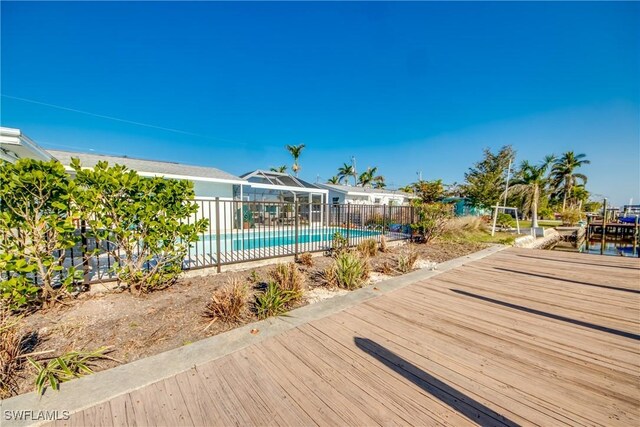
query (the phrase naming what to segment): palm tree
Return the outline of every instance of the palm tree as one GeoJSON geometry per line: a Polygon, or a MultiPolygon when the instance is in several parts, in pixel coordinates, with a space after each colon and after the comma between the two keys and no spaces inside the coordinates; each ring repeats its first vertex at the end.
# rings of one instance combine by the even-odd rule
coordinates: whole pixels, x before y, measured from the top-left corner
{"type": "Polygon", "coordinates": [[[357,185],[357,180],[355,170],[353,166],[346,163],[344,163],[343,166],[338,169],[338,176],[340,180],[341,183],[343,179],[348,181],[348,177],[353,177],[354,179],[354,185],[357,185]]]}
{"type": "Polygon", "coordinates": [[[327,184],[340,184],[341,178],[337,176],[333,176],[327,180],[327,184]]]}
{"type": "Polygon", "coordinates": [[[292,169],[296,176],[297,178],[298,174],[298,173],[301,168],[298,163],[299,158],[302,151],[305,147],[305,144],[301,144],[297,145],[286,145],[286,149],[289,151],[293,158],[293,162],[292,169]]]}
{"type": "Polygon", "coordinates": [[[523,203],[523,211],[530,210],[532,222],[532,227],[538,227],[538,207],[541,194],[545,189],[548,182],[547,171],[554,158],[548,155],[543,162],[538,166],[530,164],[527,160],[522,162],[519,170],[514,181],[508,190],[509,194],[522,197],[523,203]]]}
{"type": "Polygon", "coordinates": [[[582,209],[583,203],[585,203],[589,200],[590,192],[586,190],[585,186],[578,184],[573,187],[572,190],[571,201],[573,206],[577,207],[578,211],[582,209]]]}
{"type": "Polygon", "coordinates": [[[372,178],[368,171],[365,171],[359,175],[357,182],[357,185],[364,187],[370,186],[372,182],[372,178]]]}
{"type": "Polygon", "coordinates": [[[377,167],[369,167],[368,169],[359,176],[357,184],[363,187],[371,186],[372,184],[378,177],[375,175],[377,171],[377,167]]]}
{"type": "Polygon", "coordinates": [[[374,182],[373,187],[377,189],[383,189],[386,187],[385,178],[382,176],[378,176],[374,178],[374,182]]]}
{"type": "Polygon", "coordinates": [[[415,189],[415,185],[413,184],[409,184],[403,187],[399,187],[398,190],[405,193],[410,193],[410,194],[414,193],[415,189]]]}
{"type": "Polygon", "coordinates": [[[563,199],[562,208],[564,212],[566,205],[567,199],[571,197],[573,187],[580,181],[584,185],[587,181],[586,175],[574,172],[577,168],[590,163],[585,154],[575,154],[572,150],[565,153],[554,162],[551,171],[551,179],[554,192],[558,198],[561,194],[563,199]]]}
{"type": "Polygon", "coordinates": [[[282,173],[286,173],[287,167],[286,165],[281,165],[283,166],[276,167],[272,167],[271,166],[270,171],[275,172],[282,173]]]}

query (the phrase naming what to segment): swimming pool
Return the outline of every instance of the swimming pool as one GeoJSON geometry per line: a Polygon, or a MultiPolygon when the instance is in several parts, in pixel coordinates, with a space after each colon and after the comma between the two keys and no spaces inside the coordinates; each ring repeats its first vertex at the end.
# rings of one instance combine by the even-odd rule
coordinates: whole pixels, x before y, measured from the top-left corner
{"type": "MultiPolygon", "coordinates": [[[[289,229],[285,230],[269,230],[249,229],[220,235],[220,246],[221,252],[225,252],[267,248],[291,245],[295,245],[295,232],[289,229]]],[[[381,231],[348,229],[337,227],[329,227],[320,229],[303,229],[298,231],[298,245],[307,246],[306,250],[319,250],[330,246],[335,233],[338,232],[344,236],[349,236],[350,240],[355,239],[374,238],[381,235],[381,231]]],[[[216,234],[210,234],[200,239],[199,246],[206,252],[215,251],[216,245],[216,234]]]]}

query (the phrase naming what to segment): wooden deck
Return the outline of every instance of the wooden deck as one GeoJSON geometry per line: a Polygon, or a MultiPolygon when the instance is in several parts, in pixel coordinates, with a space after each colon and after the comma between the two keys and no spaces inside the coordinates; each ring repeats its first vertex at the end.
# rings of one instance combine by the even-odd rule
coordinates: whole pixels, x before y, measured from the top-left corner
{"type": "Polygon", "coordinates": [[[421,282],[410,285],[325,318],[310,323],[165,380],[72,415],[71,419],[54,425],[112,425],[123,426],[162,425],[474,425],[640,425],[640,259],[544,251],[509,249],[421,282]]]}

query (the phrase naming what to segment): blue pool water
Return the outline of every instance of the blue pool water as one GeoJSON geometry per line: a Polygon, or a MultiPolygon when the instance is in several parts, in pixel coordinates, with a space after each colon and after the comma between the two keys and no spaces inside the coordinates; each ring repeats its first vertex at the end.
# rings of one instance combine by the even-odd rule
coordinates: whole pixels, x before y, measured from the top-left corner
{"type": "MultiPolygon", "coordinates": [[[[281,231],[269,231],[250,229],[227,234],[221,235],[221,251],[224,252],[264,248],[279,246],[291,245],[295,244],[295,233],[291,230],[281,231]]],[[[302,245],[312,243],[321,243],[316,247],[321,250],[321,246],[330,246],[333,239],[334,233],[339,232],[346,237],[348,232],[349,238],[366,238],[379,236],[382,232],[371,230],[349,230],[342,228],[327,228],[318,230],[300,230],[298,236],[298,243],[302,245]]],[[[204,245],[205,252],[212,244],[215,251],[216,235],[206,235],[200,242],[204,245]]]]}

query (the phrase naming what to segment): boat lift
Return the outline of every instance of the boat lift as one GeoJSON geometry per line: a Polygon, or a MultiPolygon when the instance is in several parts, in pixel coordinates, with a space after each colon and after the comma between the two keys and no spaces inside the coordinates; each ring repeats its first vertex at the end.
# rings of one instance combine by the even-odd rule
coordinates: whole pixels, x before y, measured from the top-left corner
{"type": "Polygon", "coordinates": [[[518,209],[514,207],[502,206],[496,205],[494,209],[492,225],[491,236],[494,236],[496,227],[497,217],[499,210],[501,210],[504,212],[508,211],[513,211],[515,216],[517,233],[519,236],[520,232],[520,229],[518,215],[518,209]]]}

